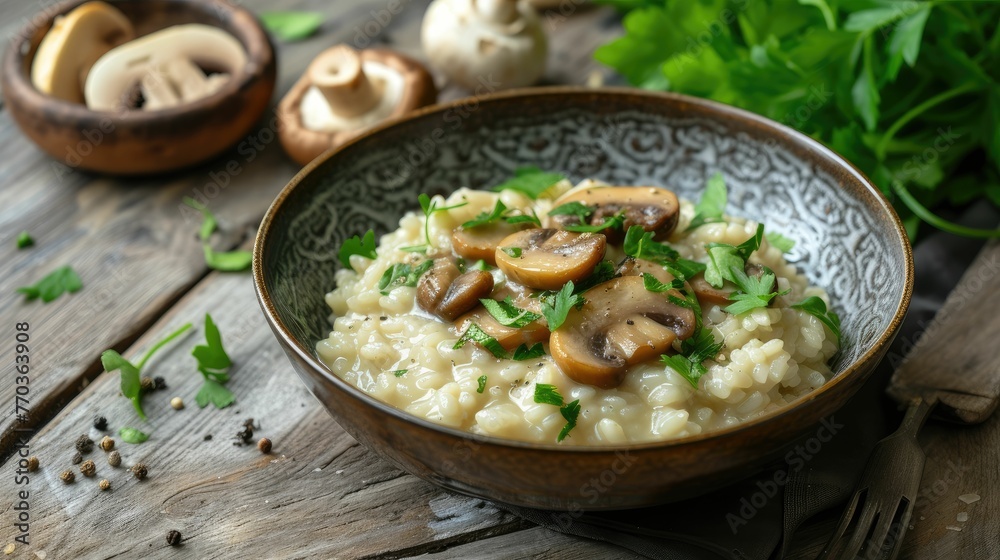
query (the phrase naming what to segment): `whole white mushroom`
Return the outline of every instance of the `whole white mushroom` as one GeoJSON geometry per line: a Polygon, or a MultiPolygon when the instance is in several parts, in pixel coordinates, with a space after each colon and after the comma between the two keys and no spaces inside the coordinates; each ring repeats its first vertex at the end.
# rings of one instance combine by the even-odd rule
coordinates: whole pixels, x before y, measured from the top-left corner
{"type": "Polygon", "coordinates": [[[421,35],[423,49],[433,67],[443,73],[452,81],[479,94],[487,93],[493,90],[531,85],[541,77],[545,70],[547,43],[539,16],[528,0],[433,0],[424,16],[421,35]]]}

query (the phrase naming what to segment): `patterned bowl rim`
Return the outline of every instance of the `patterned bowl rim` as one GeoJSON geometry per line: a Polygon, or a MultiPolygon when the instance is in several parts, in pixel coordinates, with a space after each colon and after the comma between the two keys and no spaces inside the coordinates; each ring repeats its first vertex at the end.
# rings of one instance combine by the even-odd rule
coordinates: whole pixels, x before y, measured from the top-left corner
{"type": "Polygon", "coordinates": [[[580,86],[548,86],[516,89],[487,95],[465,98],[429,106],[377,125],[340,146],[331,149],[302,168],[286,185],[271,204],[261,222],[255,239],[252,268],[255,292],[259,303],[270,326],[299,359],[344,393],[400,420],[455,437],[493,445],[547,451],[605,453],[619,450],[638,451],[682,446],[714,438],[732,436],[756,426],[780,422],[783,416],[810,403],[862,371],[880,357],[885,347],[891,343],[909,307],[914,279],[912,251],[903,224],[887,199],[875,185],[854,165],[821,143],[787,126],[762,116],[722,103],[669,92],[654,92],[624,87],[587,88],[580,86]],[[892,223],[905,260],[905,275],[902,293],[891,321],[871,348],[823,385],[792,403],[773,412],[733,426],[676,439],[612,446],[563,446],[556,444],[527,442],[477,434],[438,424],[418,417],[379,400],[333,374],[308,348],[295,338],[279,317],[264,279],[263,256],[271,228],[285,201],[300,184],[309,180],[316,169],[352,146],[395,126],[430,115],[456,109],[474,99],[477,103],[486,105],[513,100],[560,96],[627,97],[644,97],[651,101],[662,101],[669,104],[697,106],[712,118],[728,121],[743,121],[772,135],[779,144],[793,145],[842,169],[848,177],[868,191],[875,204],[867,205],[892,223]]]}

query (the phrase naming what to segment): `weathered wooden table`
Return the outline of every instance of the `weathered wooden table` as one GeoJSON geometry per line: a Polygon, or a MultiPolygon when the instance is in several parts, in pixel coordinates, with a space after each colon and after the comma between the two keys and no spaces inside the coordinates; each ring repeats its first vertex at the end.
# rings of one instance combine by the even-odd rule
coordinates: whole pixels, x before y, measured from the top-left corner
{"type": "MultiPolygon", "coordinates": [[[[260,126],[247,140],[264,144],[252,150],[234,150],[201,167],[173,175],[124,180],[81,173],[43,155],[21,135],[6,112],[0,111],[0,261],[7,267],[0,281],[0,313],[3,324],[0,435],[0,548],[13,544],[13,558],[163,558],[338,558],[431,556],[445,558],[634,558],[630,551],[537,528],[489,503],[444,492],[383,462],[346,435],[299,383],[259,312],[248,273],[213,273],[205,267],[195,222],[181,210],[181,198],[203,193],[222,225],[215,246],[250,248],[257,223],[271,200],[298,169],[260,126]],[[202,382],[189,351],[203,334],[190,334],[155,357],[144,373],[165,378],[169,388],[145,398],[149,423],[139,422],[128,401],[119,396],[119,375],[103,373],[99,357],[109,347],[132,359],[181,323],[199,323],[208,311],[218,323],[235,366],[230,384],[238,403],[224,410],[195,407],[194,396],[202,382]],[[64,485],[58,474],[71,466],[75,438],[81,434],[100,435],[91,425],[96,415],[106,416],[113,431],[132,424],[152,434],[149,441],[135,446],[119,442],[123,468],[108,467],[100,450],[89,456],[97,460],[97,476],[64,485]],[[72,265],[83,279],[84,289],[48,304],[26,302],[14,291],[64,264],[72,265]],[[15,412],[14,346],[17,323],[29,324],[30,381],[26,383],[29,412],[19,419],[15,412]],[[254,417],[275,446],[269,456],[231,442],[246,417],[254,417]],[[21,445],[42,460],[40,470],[20,479],[16,453],[21,445]],[[30,250],[16,251],[12,240],[20,230],[29,230],[37,242],[30,250]],[[123,467],[140,461],[149,465],[149,479],[139,483],[123,467]],[[185,536],[182,549],[167,548],[164,537],[173,528],[185,536]],[[189,405],[177,412],[167,403],[175,395],[189,405]],[[111,481],[111,491],[98,491],[101,477],[111,481]]],[[[933,425],[925,433],[930,459],[924,481],[963,480],[934,489],[936,499],[922,510],[903,555],[907,558],[953,558],[956,550],[999,552],[976,544],[980,539],[995,539],[1000,497],[989,486],[996,481],[1000,421],[960,432],[933,425]],[[956,497],[973,486],[984,498],[967,507],[956,497]],[[966,508],[972,515],[963,532],[946,529],[966,508]],[[948,473],[958,456],[963,472],[948,473]]],[[[299,43],[277,44],[280,76],[276,97],[288,89],[317,51],[334,43],[380,42],[419,58],[419,26],[426,0],[402,0],[403,10],[390,14],[383,2],[298,0],[244,0],[248,9],[309,9],[325,13],[328,21],[317,36],[299,43]]],[[[591,58],[593,48],[621,31],[614,11],[568,0],[545,19],[551,42],[547,83],[583,84],[600,68],[591,58]]],[[[0,31],[8,38],[47,1],[1,0],[0,31]]],[[[799,532],[795,558],[812,558],[832,529],[833,513],[799,532]]],[[[467,93],[445,86],[441,99],[454,99],[467,93]]]]}

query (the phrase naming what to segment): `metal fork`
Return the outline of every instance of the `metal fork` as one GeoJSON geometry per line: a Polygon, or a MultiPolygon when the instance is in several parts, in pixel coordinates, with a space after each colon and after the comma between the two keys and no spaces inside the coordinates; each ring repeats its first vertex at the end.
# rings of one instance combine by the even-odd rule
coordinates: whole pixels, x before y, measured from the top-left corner
{"type": "Polygon", "coordinates": [[[876,560],[894,560],[898,554],[914,508],[926,458],[917,441],[917,435],[937,402],[919,398],[911,402],[899,429],[877,443],[867,464],[856,490],[847,507],[833,536],[816,560],[876,560]],[[852,525],[854,531],[845,535],[852,525]]]}

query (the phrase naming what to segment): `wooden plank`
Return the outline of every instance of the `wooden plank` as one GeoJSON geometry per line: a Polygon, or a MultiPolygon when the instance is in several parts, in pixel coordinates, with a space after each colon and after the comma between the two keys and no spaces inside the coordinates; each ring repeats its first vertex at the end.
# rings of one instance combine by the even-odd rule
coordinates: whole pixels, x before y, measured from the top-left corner
{"type": "MultiPolygon", "coordinates": [[[[0,477],[0,495],[14,497],[18,489],[29,491],[31,549],[68,558],[99,557],[175,557],[165,542],[165,533],[175,528],[185,536],[184,554],[193,558],[356,558],[423,551],[522,528],[522,522],[490,503],[442,492],[433,486],[401,472],[355,443],[299,383],[258,309],[248,276],[215,273],[199,284],[124,354],[132,358],[184,322],[196,322],[199,332],[187,335],[155,357],[144,373],[164,377],[170,389],[145,397],[148,424],[137,419],[129,401],[119,395],[118,374],[102,374],[30,442],[30,453],[39,456],[42,465],[25,486],[15,486],[13,476],[0,477]],[[206,311],[212,314],[235,366],[228,386],[237,395],[237,403],[228,409],[198,408],[193,399],[202,382],[189,351],[204,339],[199,325],[206,311]],[[96,478],[84,478],[70,462],[76,437],[85,432],[97,441],[102,434],[90,426],[96,414],[106,415],[113,431],[127,424],[151,433],[150,441],[137,445],[118,442],[124,466],[112,469],[99,448],[86,456],[98,463],[96,478]],[[263,455],[253,446],[233,446],[233,436],[247,416],[260,423],[255,437],[270,437],[274,446],[271,455],[263,455]],[[149,479],[138,483],[124,468],[141,461],[149,466],[149,479]],[[76,470],[77,482],[67,485],[58,479],[64,468],[76,470]],[[172,396],[182,396],[188,407],[176,412],[167,404],[172,396]],[[109,478],[114,489],[100,493],[99,478],[109,478]]],[[[13,520],[12,500],[0,502],[0,519],[13,520]]],[[[5,520],[0,548],[13,540],[10,524],[5,520]]]]}
{"type": "Polygon", "coordinates": [[[476,558],[503,558],[507,560],[535,559],[556,560],[632,560],[644,557],[612,544],[574,537],[539,527],[524,530],[453,547],[441,552],[425,554],[406,558],[414,560],[462,560],[476,558]]]}

